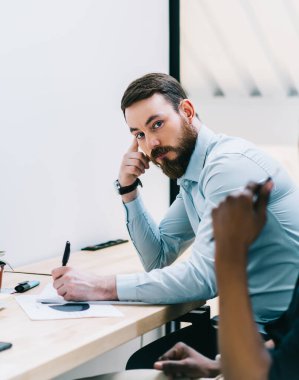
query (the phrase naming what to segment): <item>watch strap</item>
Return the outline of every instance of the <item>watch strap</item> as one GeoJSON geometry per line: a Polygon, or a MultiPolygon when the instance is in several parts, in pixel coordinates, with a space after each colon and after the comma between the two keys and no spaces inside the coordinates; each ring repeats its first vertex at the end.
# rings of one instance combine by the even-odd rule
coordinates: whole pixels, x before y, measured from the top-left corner
{"type": "Polygon", "coordinates": [[[135,182],[128,186],[121,186],[118,180],[115,181],[116,188],[119,194],[122,195],[129,193],[136,189],[138,186],[139,184],[142,188],[142,183],[138,177],[135,181],[135,182]]]}

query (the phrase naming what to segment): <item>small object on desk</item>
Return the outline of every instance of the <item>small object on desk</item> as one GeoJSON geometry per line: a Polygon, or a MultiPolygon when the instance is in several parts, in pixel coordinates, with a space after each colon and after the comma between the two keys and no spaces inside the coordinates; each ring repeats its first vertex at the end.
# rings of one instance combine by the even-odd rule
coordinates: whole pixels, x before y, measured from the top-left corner
{"type": "Polygon", "coordinates": [[[86,247],[81,249],[82,250],[90,251],[94,251],[106,248],[120,244],[128,242],[128,240],[120,239],[116,239],[118,240],[112,240],[102,243],[86,247]]]}
{"type": "Polygon", "coordinates": [[[25,292],[39,285],[41,283],[38,281],[25,281],[20,283],[14,288],[16,292],[21,293],[25,292]]]}
{"type": "Polygon", "coordinates": [[[3,351],[12,347],[12,343],[6,342],[0,342],[0,351],[3,351]]]}
{"type": "Polygon", "coordinates": [[[70,243],[68,240],[66,243],[65,250],[63,256],[62,262],[62,266],[66,266],[68,262],[70,254],[70,243]]]}

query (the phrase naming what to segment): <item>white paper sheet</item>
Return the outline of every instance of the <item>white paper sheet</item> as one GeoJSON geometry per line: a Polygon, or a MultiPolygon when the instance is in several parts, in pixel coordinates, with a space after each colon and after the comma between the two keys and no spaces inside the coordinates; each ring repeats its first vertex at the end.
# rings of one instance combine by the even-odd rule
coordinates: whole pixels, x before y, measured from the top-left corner
{"type": "Polygon", "coordinates": [[[113,306],[109,305],[92,305],[87,302],[76,304],[78,303],[71,303],[55,304],[57,303],[49,304],[43,304],[37,301],[37,295],[20,295],[14,297],[18,303],[32,320],[45,320],[78,318],[99,317],[120,317],[124,315],[118,309],[113,306]]]}

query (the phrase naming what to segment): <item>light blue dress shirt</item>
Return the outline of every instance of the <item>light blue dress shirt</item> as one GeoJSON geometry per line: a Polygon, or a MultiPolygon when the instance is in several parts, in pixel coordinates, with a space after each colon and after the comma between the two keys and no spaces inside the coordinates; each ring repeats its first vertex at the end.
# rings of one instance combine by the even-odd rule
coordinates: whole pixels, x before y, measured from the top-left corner
{"type": "MultiPolygon", "coordinates": [[[[211,210],[230,193],[242,189],[250,180],[260,182],[271,176],[275,182],[268,205],[267,222],[260,235],[250,248],[248,263],[249,290],[256,322],[265,323],[278,317],[288,307],[299,269],[299,190],[282,167],[252,144],[242,139],[216,134],[202,124],[198,136],[196,146],[185,174],[178,181],[180,192],[159,225],[155,223],[145,208],[140,196],[125,205],[128,230],[146,272],[122,275],[118,275],[116,281],[119,300],[136,300],[153,303],[178,303],[201,299],[206,300],[215,297],[217,293],[214,265],[214,243],[211,239],[212,233],[211,210]],[[184,261],[172,264],[185,249],[193,243],[191,256],[184,261]]],[[[158,190],[153,196],[159,196],[158,190]]]]}

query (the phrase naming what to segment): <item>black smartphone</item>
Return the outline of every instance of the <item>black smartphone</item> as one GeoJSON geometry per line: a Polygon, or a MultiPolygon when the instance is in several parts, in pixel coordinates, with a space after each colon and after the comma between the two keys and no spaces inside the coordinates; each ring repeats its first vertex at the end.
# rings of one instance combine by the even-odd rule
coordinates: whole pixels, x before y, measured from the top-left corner
{"type": "Polygon", "coordinates": [[[0,342],[0,351],[3,351],[12,347],[12,343],[6,342],[0,342]]]}

